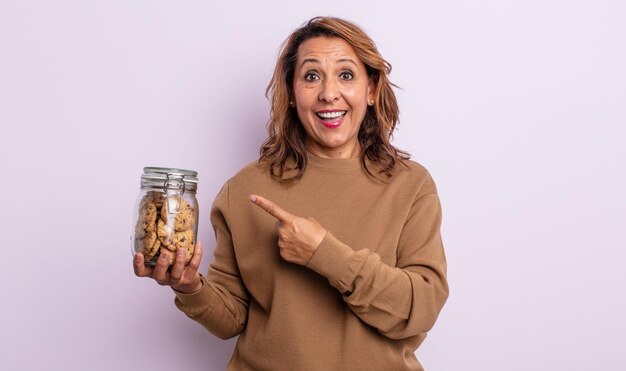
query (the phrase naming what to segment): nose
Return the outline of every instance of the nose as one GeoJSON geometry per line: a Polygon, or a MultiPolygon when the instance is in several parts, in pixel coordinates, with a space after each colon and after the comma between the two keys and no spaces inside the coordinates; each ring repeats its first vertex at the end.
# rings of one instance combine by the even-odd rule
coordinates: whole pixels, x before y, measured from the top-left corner
{"type": "Polygon", "coordinates": [[[339,89],[336,81],[332,79],[324,79],[320,85],[320,89],[319,93],[318,98],[321,102],[331,103],[338,100],[340,95],[339,89]]]}

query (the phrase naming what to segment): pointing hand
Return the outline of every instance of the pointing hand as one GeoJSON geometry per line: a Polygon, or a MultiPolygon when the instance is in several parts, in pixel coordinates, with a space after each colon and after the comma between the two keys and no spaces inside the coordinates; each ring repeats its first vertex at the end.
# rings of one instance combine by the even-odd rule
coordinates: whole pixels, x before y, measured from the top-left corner
{"type": "Polygon", "coordinates": [[[286,261],[302,265],[306,265],[326,235],[327,231],[321,224],[311,217],[306,218],[300,217],[291,214],[272,202],[260,196],[255,195],[251,195],[250,200],[269,214],[277,219],[276,227],[279,240],[278,245],[281,257],[286,261]]]}

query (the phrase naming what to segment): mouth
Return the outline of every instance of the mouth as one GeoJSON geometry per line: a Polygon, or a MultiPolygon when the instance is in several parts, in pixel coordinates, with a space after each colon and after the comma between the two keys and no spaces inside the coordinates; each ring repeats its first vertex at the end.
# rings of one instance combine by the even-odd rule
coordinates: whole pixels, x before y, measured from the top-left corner
{"type": "Polygon", "coordinates": [[[323,125],[328,128],[335,128],[341,125],[343,118],[347,112],[346,110],[326,110],[322,111],[316,112],[317,117],[318,117],[323,125]]]}

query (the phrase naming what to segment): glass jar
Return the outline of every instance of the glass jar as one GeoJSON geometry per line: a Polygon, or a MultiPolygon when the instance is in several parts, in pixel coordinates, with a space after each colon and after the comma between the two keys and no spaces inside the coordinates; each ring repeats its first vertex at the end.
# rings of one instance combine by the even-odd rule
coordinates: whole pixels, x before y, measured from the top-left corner
{"type": "Polygon", "coordinates": [[[199,215],[196,194],[198,180],[196,171],[171,168],[145,167],[141,176],[140,191],[135,203],[131,241],[131,251],[133,255],[137,252],[141,252],[144,256],[145,265],[154,266],[161,252],[168,250],[170,258],[169,264],[174,265],[177,249],[182,248],[186,251],[185,256],[185,264],[189,263],[193,255],[197,238],[198,217],[199,215]]]}

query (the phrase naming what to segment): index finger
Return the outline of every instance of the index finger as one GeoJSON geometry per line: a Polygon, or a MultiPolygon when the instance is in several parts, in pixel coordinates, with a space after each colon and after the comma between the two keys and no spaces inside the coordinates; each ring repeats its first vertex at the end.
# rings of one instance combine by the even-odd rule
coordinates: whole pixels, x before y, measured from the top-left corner
{"type": "Polygon", "coordinates": [[[260,196],[256,195],[250,195],[250,201],[251,201],[281,222],[291,221],[294,217],[294,216],[280,207],[274,203],[260,196]]]}
{"type": "Polygon", "coordinates": [[[133,266],[135,275],[139,277],[145,277],[149,276],[152,272],[152,268],[144,266],[144,257],[142,253],[138,252],[134,255],[133,262],[133,266]]]}

